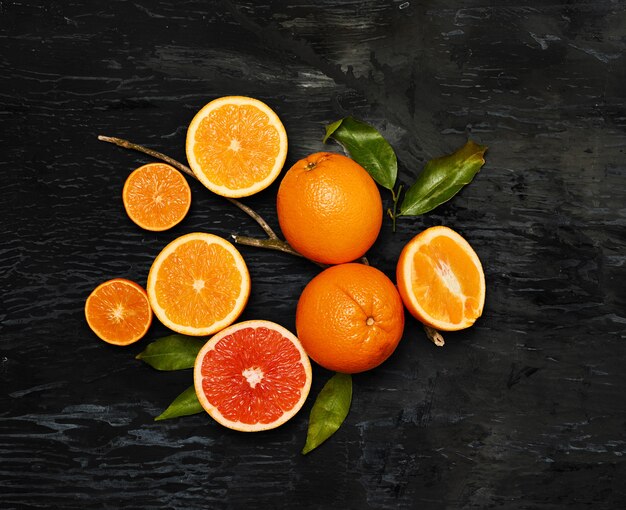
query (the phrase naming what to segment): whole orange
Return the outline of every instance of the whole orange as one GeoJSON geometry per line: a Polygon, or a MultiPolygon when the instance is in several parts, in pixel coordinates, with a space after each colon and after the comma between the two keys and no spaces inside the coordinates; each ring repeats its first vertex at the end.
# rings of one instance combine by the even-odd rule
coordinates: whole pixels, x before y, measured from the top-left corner
{"type": "Polygon", "coordinates": [[[297,335],[309,356],[320,365],[330,370],[346,373],[362,372],[373,368],[385,361],[394,351],[403,334],[404,322],[404,309],[400,295],[389,278],[377,268],[356,263],[331,266],[311,280],[302,293],[297,306],[296,319],[297,335]]]}
{"type": "Polygon", "coordinates": [[[364,255],[376,240],[382,224],[382,201],[376,184],[364,168],[350,158],[336,153],[320,152],[311,155],[295,163],[285,175],[280,185],[277,197],[277,212],[281,229],[288,243],[297,251],[309,259],[326,264],[338,264],[353,261],[364,255]]]}

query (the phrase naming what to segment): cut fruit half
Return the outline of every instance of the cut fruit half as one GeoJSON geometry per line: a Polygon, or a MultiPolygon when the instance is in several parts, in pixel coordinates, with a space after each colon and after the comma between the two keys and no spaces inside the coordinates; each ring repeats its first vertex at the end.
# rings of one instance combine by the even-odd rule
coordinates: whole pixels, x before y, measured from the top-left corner
{"type": "Polygon", "coordinates": [[[182,221],[189,210],[191,202],[191,190],[184,176],[177,170],[169,165],[161,163],[151,163],[135,169],[128,177],[125,183],[122,194],[124,207],[131,220],[140,227],[152,231],[163,231],[173,227],[182,221]]]}
{"type": "Polygon", "coordinates": [[[165,326],[179,333],[196,336],[210,335],[233,323],[245,308],[250,291],[250,279],[247,267],[243,258],[239,252],[232,244],[220,237],[206,233],[192,233],[180,237],[168,244],[155,259],[149,273],[147,285],[148,298],[156,316],[165,326]]]}
{"type": "Polygon", "coordinates": [[[105,282],[96,287],[86,300],[85,309],[85,314],[88,325],[99,338],[110,344],[123,346],[131,344],[139,340],[147,333],[152,321],[152,313],[146,292],[143,288],[134,282],[121,278],[117,278],[105,282]]]}
{"type": "Polygon", "coordinates": [[[296,414],[304,404],[311,386],[312,374],[309,359],[299,341],[293,334],[283,327],[270,321],[254,320],[232,325],[212,337],[198,353],[194,367],[194,382],[198,400],[209,415],[219,423],[231,429],[250,432],[272,429],[280,426],[296,414]]]}
{"type": "Polygon", "coordinates": [[[287,155],[287,135],[282,123],[274,111],[261,101],[251,98],[239,96],[227,96],[212,101],[203,107],[195,116],[191,122],[187,132],[186,147],[187,158],[191,168],[200,181],[209,189],[219,195],[232,198],[249,196],[268,187],[280,173],[287,155]]]}
{"type": "Polygon", "coordinates": [[[402,250],[397,266],[397,281],[398,289],[405,305],[411,314],[423,323],[440,330],[451,331],[463,329],[471,326],[482,313],[485,299],[485,279],[481,263],[477,255],[467,241],[460,235],[451,229],[443,226],[437,226],[428,229],[415,236],[402,250]]]}

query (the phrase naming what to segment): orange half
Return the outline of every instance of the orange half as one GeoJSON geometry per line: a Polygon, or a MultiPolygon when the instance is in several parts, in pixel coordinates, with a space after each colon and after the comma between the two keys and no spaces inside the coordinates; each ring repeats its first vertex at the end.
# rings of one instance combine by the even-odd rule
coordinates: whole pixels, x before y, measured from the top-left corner
{"type": "Polygon", "coordinates": [[[250,291],[250,279],[248,269],[242,256],[232,244],[218,236],[206,233],[191,233],[178,238],[166,246],[155,259],[149,273],[147,285],[147,294],[154,313],[165,326],[181,334],[199,336],[212,334],[233,323],[243,310],[247,302],[250,291]]]}
{"type": "Polygon", "coordinates": [[[402,250],[397,266],[397,281],[398,289],[405,305],[411,314],[422,322],[434,328],[445,331],[460,330],[471,326],[482,313],[485,299],[485,279],[481,263],[476,253],[463,237],[451,229],[443,226],[437,226],[428,229],[414,237],[402,250]]]}
{"type": "Polygon", "coordinates": [[[302,407],[310,390],[312,375],[309,359],[298,339],[284,327],[270,321],[254,320],[232,325],[212,337],[198,353],[194,367],[194,385],[199,402],[211,417],[224,426],[235,430],[251,432],[276,428],[294,416],[302,407]]]}
{"type": "Polygon", "coordinates": [[[182,221],[189,210],[191,203],[191,190],[184,176],[177,170],[169,165],[162,163],[151,163],[140,167],[133,171],[126,180],[122,194],[124,207],[131,220],[143,229],[154,231],[163,231],[173,227],[182,221]]]}
{"type": "Polygon", "coordinates": [[[98,337],[108,343],[122,346],[131,344],[142,338],[148,330],[152,321],[152,313],[146,292],[141,286],[129,280],[121,278],[117,278],[105,282],[96,287],[86,300],[85,309],[85,314],[88,325],[98,337]]]}
{"type": "Polygon", "coordinates": [[[252,98],[240,96],[228,96],[211,101],[196,114],[189,126],[186,141],[186,152],[189,165],[199,180],[210,190],[219,195],[232,198],[249,196],[266,188],[277,178],[284,164],[287,153],[287,135],[282,123],[274,111],[261,101],[252,98]]]}

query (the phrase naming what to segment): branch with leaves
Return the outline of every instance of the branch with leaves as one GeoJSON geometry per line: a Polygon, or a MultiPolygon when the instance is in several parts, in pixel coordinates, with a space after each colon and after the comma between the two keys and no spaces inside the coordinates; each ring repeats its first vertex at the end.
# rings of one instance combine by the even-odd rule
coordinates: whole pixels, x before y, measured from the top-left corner
{"type": "Polygon", "coordinates": [[[451,154],[428,161],[416,180],[407,190],[399,209],[398,204],[403,188],[401,184],[396,188],[397,172],[397,157],[392,147],[373,126],[350,117],[346,117],[327,126],[324,143],[331,137],[343,147],[350,157],[363,166],[378,184],[391,191],[393,206],[386,211],[392,220],[392,230],[396,231],[396,220],[401,217],[423,215],[449,200],[473,179],[485,162],[484,157],[487,147],[468,140],[466,144],[451,154]]]}

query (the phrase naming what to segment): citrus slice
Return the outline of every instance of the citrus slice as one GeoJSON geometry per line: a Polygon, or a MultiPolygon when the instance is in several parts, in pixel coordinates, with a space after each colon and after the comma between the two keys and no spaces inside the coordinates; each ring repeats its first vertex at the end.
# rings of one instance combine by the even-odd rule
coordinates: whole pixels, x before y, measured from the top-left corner
{"type": "Polygon", "coordinates": [[[188,129],[186,141],[186,154],[191,168],[200,181],[209,189],[219,195],[227,197],[245,197],[261,191],[270,185],[280,173],[287,155],[287,136],[283,125],[274,111],[261,101],[251,98],[239,96],[227,96],[212,101],[206,105],[195,115],[188,129]]]}
{"type": "Polygon", "coordinates": [[[310,362],[298,339],[284,327],[270,321],[254,320],[235,324],[223,330],[211,338],[198,353],[194,367],[194,385],[199,402],[209,415],[219,423],[234,430],[252,432],[276,428],[294,416],[303,405],[310,390],[312,375],[310,362]]]}
{"type": "Polygon", "coordinates": [[[471,326],[482,313],[485,299],[485,280],[481,263],[476,253],[463,237],[451,229],[443,226],[437,226],[428,229],[415,236],[402,250],[397,266],[397,279],[398,289],[405,305],[411,314],[420,321],[436,329],[447,331],[459,330],[471,326]]]}
{"type": "Polygon", "coordinates": [[[162,231],[171,228],[183,220],[189,210],[191,202],[191,190],[182,173],[169,165],[161,163],[151,163],[140,167],[133,171],[126,180],[122,194],[124,207],[131,220],[143,229],[154,231],[162,231]]]}
{"type": "Polygon", "coordinates": [[[108,343],[122,346],[131,344],[142,338],[148,330],[152,321],[152,313],[146,292],[141,286],[129,280],[121,278],[117,278],[105,282],[96,287],[86,300],[85,309],[85,314],[88,325],[98,337],[108,343]]]}
{"type": "Polygon", "coordinates": [[[220,237],[206,233],[191,233],[177,238],[165,247],[154,260],[148,276],[147,289],[149,301],[156,316],[165,326],[179,333],[196,336],[212,334],[233,323],[243,310],[247,302],[250,290],[250,280],[248,270],[243,257],[233,245],[220,237]]]}

